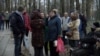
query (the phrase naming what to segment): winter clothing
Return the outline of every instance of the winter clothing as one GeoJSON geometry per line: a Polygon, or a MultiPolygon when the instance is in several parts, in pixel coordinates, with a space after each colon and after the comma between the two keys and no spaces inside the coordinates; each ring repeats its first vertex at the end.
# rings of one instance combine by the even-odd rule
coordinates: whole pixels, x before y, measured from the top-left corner
{"type": "Polygon", "coordinates": [[[25,12],[23,15],[23,17],[25,20],[25,27],[26,29],[31,31],[30,22],[30,18],[28,14],[28,13],[25,12]]]}
{"type": "Polygon", "coordinates": [[[63,31],[68,30],[68,26],[67,25],[70,21],[70,17],[64,18],[66,17],[63,17],[61,23],[62,21],[62,30],[65,30],[63,31]]]}
{"type": "Polygon", "coordinates": [[[32,46],[37,47],[42,47],[44,44],[44,20],[42,19],[32,19],[31,22],[32,34],[32,46]]]}
{"type": "Polygon", "coordinates": [[[11,28],[13,32],[13,34],[18,34],[16,35],[23,34],[25,33],[25,27],[23,17],[21,17],[21,15],[19,13],[15,12],[11,14],[10,19],[11,28]]]}
{"type": "Polygon", "coordinates": [[[48,19],[48,41],[52,41],[57,40],[58,35],[62,34],[61,33],[61,22],[59,18],[57,17],[59,16],[53,16],[52,19],[51,17],[49,21],[48,19]]]}
{"type": "Polygon", "coordinates": [[[21,13],[17,11],[13,13],[10,15],[10,23],[12,32],[13,32],[15,44],[15,56],[20,56],[21,50],[21,44],[24,36],[25,30],[24,20],[21,13]]]}
{"type": "Polygon", "coordinates": [[[68,39],[73,40],[79,40],[80,39],[79,36],[79,31],[80,19],[76,19],[78,20],[71,21],[68,25],[69,29],[70,27],[70,32],[71,30],[73,34],[71,35],[73,36],[68,39]]]}

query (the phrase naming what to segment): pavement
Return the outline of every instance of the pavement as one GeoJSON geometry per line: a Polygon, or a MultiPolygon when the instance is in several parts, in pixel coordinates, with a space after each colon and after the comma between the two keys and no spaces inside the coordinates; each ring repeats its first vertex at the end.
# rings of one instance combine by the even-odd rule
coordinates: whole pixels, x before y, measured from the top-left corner
{"type": "MultiPolygon", "coordinates": [[[[0,56],[14,56],[14,41],[13,36],[10,30],[8,29],[9,30],[0,31],[0,56]]],[[[34,50],[32,46],[31,45],[31,37],[29,37],[30,42],[29,46],[30,44],[30,52],[31,56],[34,56],[34,50]]],[[[30,33],[29,36],[32,36],[30,34],[32,33],[30,33]]]]}
{"type": "MultiPolygon", "coordinates": [[[[0,31],[0,56],[14,56],[14,39],[13,39],[13,36],[11,32],[10,29],[7,30],[4,30],[4,31],[0,31]]],[[[29,48],[29,51],[31,55],[28,56],[34,56],[34,48],[32,47],[32,45],[31,45],[31,32],[29,33],[29,41],[30,43],[29,43],[29,46],[30,48],[29,48]]],[[[62,54],[60,56],[69,56],[68,53],[65,55],[65,54],[62,55],[62,54]]],[[[23,48],[23,46],[22,46],[22,52],[24,48],[23,48]]],[[[69,52],[67,51],[67,52],[69,52]]]]}

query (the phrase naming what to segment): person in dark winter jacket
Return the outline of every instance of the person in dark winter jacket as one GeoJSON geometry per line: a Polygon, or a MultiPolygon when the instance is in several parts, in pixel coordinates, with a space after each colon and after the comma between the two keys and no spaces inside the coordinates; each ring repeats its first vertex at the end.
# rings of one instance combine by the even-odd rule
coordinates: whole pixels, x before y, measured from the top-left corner
{"type": "Polygon", "coordinates": [[[80,38],[83,38],[87,33],[86,29],[87,25],[87,21],[84,15],[82,14],[79,15],[80,23],[79,30],[80,34],[80,38]]]}
{"type": "Polygon", "coordinates": [[[22,55],[21,50],[21,43],[22,43],[25,31],[25,28],[23,15],[24,11],[24,7],[20,6],[17,11],[13,12],[10,16],[10,24],[12,32],[13,32],[15,45],[15,52],[14,50],[15,56],[19,56],[22,55]]]}
{"type": "Polygon", "coordinates": [[[32,45],[34,48],[34,52],[35,52],[34,56],[44,56],[43,53],[44,39],[44,27],[45,27],[44,23],[44,19],[42,19],[42,18],[39,11],[35,10],[37,11],[35,11],[32,13],[31,22],[32,36],[32,45]]]}
{"type": "Polygon", "coordinates": [[[59,17],[57,16],[56,11],[52,10],[49,14],[50,18],[48,18],[48,38],[47,38],[49,42],[50,52],[50,56],[59,56],[59,54],[60,53],[56,52],[56,48],[55,43],[56,45],[55,41],[60,37],[62,36],[60,36],[61,34],[61,21],[59,17]]]}

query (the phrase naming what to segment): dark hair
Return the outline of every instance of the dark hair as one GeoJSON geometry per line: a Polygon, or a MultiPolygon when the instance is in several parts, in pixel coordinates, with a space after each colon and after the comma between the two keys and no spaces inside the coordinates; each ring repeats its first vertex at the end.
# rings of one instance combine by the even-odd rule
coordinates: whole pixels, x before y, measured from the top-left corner
{"type": "Polygon", "coordinates": [[[31,19],[42,19],[42,18],[39,11],[35,10],[37,11],[33,11],[31,15],[31,19]]]}
{"type": "Polygon", "coordinates": [[[24,9],[24,7],[20,6],[18,8],[19,13],[20,11],[21,13],[24,9]]]}
{"type": "Polygon", "coordinates": [[[95,22],[92,24],[96,27],[100,27],[100,23],[99,22],[95,22]]]}

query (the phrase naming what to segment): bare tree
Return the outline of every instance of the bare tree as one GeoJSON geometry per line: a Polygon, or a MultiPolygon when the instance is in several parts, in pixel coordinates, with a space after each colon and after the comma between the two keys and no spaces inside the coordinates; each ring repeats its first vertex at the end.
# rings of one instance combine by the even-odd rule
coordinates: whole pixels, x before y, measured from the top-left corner
{"type": "Polygon", "coordinates": [[[80,5],[79,0],[76,0],[76,9],[79,13],[80,11],[80,5]]]}
{"type": "Polygon", "coordinates": [[[61,6],[59,7],[61,7],[60,12],[61,16],[63,16],[63,14],[65,11],[64,0],[60,0],[61,5],[60,3],[61,6]]]}
{"type": "Polygon", "coordinates": [[[70,0],[70,12],[73,11],[74,11],[74,0],[70,0]]]}
{"type": "Polygon", "coordinates": [[[86,0],[82,0],[82,12],[85,16],[86,14],[86,0]]]}
{"type": "Polygon", "coordinates": [[[93,0],[86,0],[86,16],[88,20],[91,19],[91,4],[93,0]]]}

